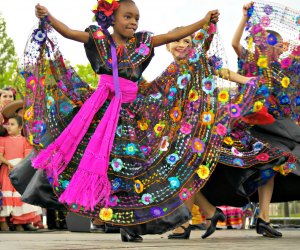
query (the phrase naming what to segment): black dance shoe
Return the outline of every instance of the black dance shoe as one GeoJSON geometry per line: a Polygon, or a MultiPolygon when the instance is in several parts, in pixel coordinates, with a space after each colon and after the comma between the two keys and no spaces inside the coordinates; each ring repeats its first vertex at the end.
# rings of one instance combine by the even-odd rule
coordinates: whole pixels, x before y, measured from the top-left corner
{"type": "Polygon", "coordinates": [[[185,231],[182,233],[175,233],[168,235],[168,239],[189,239],[191,231],[191,225],[190,225],[187,227],[181,226],[181,228],[185,231]]]}
{"type": "Polygon", "coordinates": [[[143,238],[139,235],[136,233],[132,231],[127,228],[120,228],[121,238],[123,242],[142,242],[143,240],[143,238]]]}
{"type": "Polygon", "coordinates": [[[211,222],[210,226],[208,228],[205,233],[201,236],[203,240],[204,239],[208,237],[215,232],[218,221],[224,222],[226,218],[225,214],[223,213],[221,209],[217,208],[216,209],[216,210],[213,216],[214,217],[208,218],[205,220],[210,220],[211,222]]]}
{"type": "Polygon", "coordinates": [[[258,218],[256,224],[256,230],[257,234],[261,234],[266,237],[277,238],[278,238],[282,237],[282,233],[274,229],[270,223],[269,221],[268,223],[260,218],[258,218]]]}

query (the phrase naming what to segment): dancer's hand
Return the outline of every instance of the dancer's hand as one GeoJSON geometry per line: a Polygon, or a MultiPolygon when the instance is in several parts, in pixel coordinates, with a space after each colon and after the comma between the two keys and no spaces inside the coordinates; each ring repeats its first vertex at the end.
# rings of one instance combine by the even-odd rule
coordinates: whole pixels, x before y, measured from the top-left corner
{"type": "Polygon", "coordinates": [[[45,17],[45,16],[49,15],[49,12],[47,8],[39,4],[38,3],[35,7],[35,13],[36,17],[41,18],[45,17]]]}
{"type": "Polygon", "coordinates": [[[8,169],[10,173],[14,168],[15,167],[11,164],[8,164],[8,169]]]}
{"type": "Polygon", "coordinates": [[[244,17],[248,17],[248,10],[253,6],[254,2],[250,2],[244,5],[243,6],[243,15],[244,17]]]}
{"type": "Polygon", "coordinates": [[[204,18],[207,22],[207,23],[210,22],[214,22],[214,23],[218,22],[220,13],[219,12],[218,10],[211,10],[213,11],[209,11],[204,18]]]}

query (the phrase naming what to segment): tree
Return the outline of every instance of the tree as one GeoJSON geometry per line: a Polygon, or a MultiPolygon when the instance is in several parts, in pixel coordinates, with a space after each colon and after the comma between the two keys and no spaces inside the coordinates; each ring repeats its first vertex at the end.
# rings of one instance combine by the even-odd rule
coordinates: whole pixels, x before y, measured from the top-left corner
{"type": "Polygon", "coordinates": [[[16,88],[20,94],[23,92],[24,86],[24,79],[18,75],[17,68],[18,63],[18,59],[16,54],[14,45],[13,40],[9,37],[8,36],[6,32],[6,21],[5,21],[0,12],[0,88],[2,88],[6,86],[12,86],[16,88]]]}
{"type": "Polygon", "coordinates": [[[93,70],[90,64],[85,65],[81,65],[79,64],[75,66],[75,69],[79,76],[80,76],[81,80],[87,83],[93,87],[97,87],[98,81],[98,76],[93,70]]]}

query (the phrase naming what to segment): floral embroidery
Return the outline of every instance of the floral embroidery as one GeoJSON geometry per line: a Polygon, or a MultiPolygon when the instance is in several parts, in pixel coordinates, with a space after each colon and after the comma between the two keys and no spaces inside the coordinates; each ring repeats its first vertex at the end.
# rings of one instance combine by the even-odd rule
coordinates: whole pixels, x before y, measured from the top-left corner
{"type": "Polygon", "coordinates": [[[233,165],[234,164],[238,166],[244,166],[244,164],[243,160],[239,158],[235,158],[233,161],[233,165]]]}
{"type": "Polygon", "coordinates": [[[197,92],[198,91],[192,90],[190,90],[188,99],[190,100],[188,101],[194,102],[198,100],[199,96],[197,92]]]}
{"type": "Polygon", "coordinates": [[[210,171],[208,167],[204,165],[200,165],[200,166],[197,171],[197,173],[200,179],[205,179],[209,176],[210,172],[210,171]]]}
{"type": "Polygon", "coordinates": [[[140,180],[135,180],[134,185],[134,189],[136,193],[142,193],[144,189],[144,185],[142,184],[140,180]]]}
{"type": "Polygon", "coordinates": [[[114,171],[116,172],[120,172],[122,169],[124,165],[123,166],[123,161],[120,159],[113,159],[111,163],[111,165],[114,171]]]}
{"type": "Polygon", "coordinates": [[[192,125],[186,122],[184,122],[181,126],[180,131],[181,133],[186,135],[190,134],[192,129],[192,125]]]}
{"type": "Polygon", "coordinates": [[[177,107],[175,107],[170,111],[170,115],[171,119],[175,122],[179,122],[181,120],[182,114],[181,110],[177,107]]]}
{"type": "Polygon", "coordinates": [[[198,138],[194,138],[193,142],[192,143],[192,152],[199,153],[200,153],[200,154],[204,152],[206,146],[204,142],[198,138]]]}
{"type": "Polygon", "coordinates": [[[215,83],[212,77],[206,77],[208,78],[203,78],[202,82],[203,88],[202,86],[203,91],[207,94],[212,94],[215,88],[215,83]]]}
{"type": "Polygon", "coordinates": [[[260,68],[267,68],[268,66],[268,61],[266,57],[262,56],[258,59],[257,64],[260,68]]]}
{"type": "Polygon", "coordinates": [[[290,79],[287,77],[283,77],[281,81],[281,83],[282,87],[287,88],[288,87],[290,83],[290,79]]]}
{"type": "Polygon", "coordinates": [[[264,104],[262,102],[258,101],[257,100],[254,104],[253,108],[253,112],[257,112],[261,110],[264,104]]]}
{"type": "Polygon", "coordinates": [[[153,217],[160,217],[164,215],[164,212],[162,208],[158,207],[151,207],[150,210],[150,212],[153,217]]]}
{"type": "Polygon", "coordinates": [[[40,29],[35,29],[32,35],[33,40],[40,45],[43,45],[41,44],[45,43],[46,39],[47,39],[47,35],[44,30],[40,29]]]}
{"type": "Polygon", "coordinates": [[[160,146],[160,151],[167,151],[170,144],[169,144],[168,140],[168,136],[164,136],[162,139],[160,146]]]}
{"type": "Polygon", "coordinates": [[[227,133],[227,128],[223,125],[220,123],[217,125],[217,133],[222,136],[225,136],[227,133]]]}
{"type": "Polygon", "coordinates": [[[266,153],[262,153],[256,156],[256,158],[257,160],[262,161],[267,161],[269,159],[269,155],[266,153]]]}
{"type": "Polygon", "coordinates": [[[60,106],[60,110],[62,114],[67,115],[73,110],[73,105],[68,102],[64,101],[66,102],[61,103],[60,106]]]}
{"type": "Polygon", "coordinates": [[[29,120],[33,119],[34,115],[34,110],[33,106],[31,106],[25,111],[24,115],[24,119],[28,121],[29,120]]]}
{"type": "Polygon", "coordinates": [[[203,112],[201,116],[202,124],[205,125],[211,125],[214,121],[214,114],[211,112],[203,112]]]}
{"type": "Polygon", "coordinates": [[[28,78],[26,82],[26,87],[30,89],[30,90],[34,92],[36,88],[37,84],[37,81],[35,77],[33,76],[32,76],[28,78]]]}
{"type": "Polygon", "coordinates": [[[110,197],[109,200],[109,204],[108,205],[109,207],[113,207],[117,206],[118,202],[118,197],[115,195],[114,195],[110,197]]]}
{"type": "Polygon", "coordinates": [[[281,67],[285,69],[290,67],[291,63],[292,63],[292,59],[288,57],[281,60],[281,67]]]}
{"type": "Polygon", "coordinates": [[[180,199],[184,201],[189,199],[191,197],[191,193],[187,188],[183,188],[179,194],[180,199]]]}
{"type": "Polygon", "coordinates": [[[218,95],[218,100],[223,103],[226,103],[229,99],[229,95],[228,91],[221,91],[218,95]]]}
{"type": "Polygon", "coordinates": [[[46,125],[43,121],[37,120],[33,122],[33,126],[32,131],[35,133],[39,133],[40,136],[43,136],[46,131],[46,125]]]}
{"type": "Polygon", "coordinates": [[[127,145],[125,149],[127,155],[133,155],[139,150],[135,147],[137,146],[133,143],[131,143],[127,145]]]}
{"type": "Polygon", "coordinates": [[[180,182],[177,177],[170,177],[169,179],[168,177],[169,184],[171,189],[176,189],[180,187],[180,182]]]}
{"type": "Polygon", "coordinates": [[[146,205],[148,205],[153,202],[153,200],[152,195],[147,193],[148,194],[143,194],[141,198],[141,202],[146,205]]]}
{"type": "Polygon", "coordinates": [[[112,219],[113,215],[113,210],[110,208],[102,208],[100,211],[100,212],[99,216],[101,220],[106,221],[110,221],[112,219]]]}
{"type": "Polygon", "coordinates": [[[228,145],[232,145],[234,143],[232,138],[230,137],[225,137],[224,139],[224,143],[228,145]]]}
{"type": "Polygon", "coordinates": [[[191,78],[191,75],[189,74],[185,74],[180,76],[179,75],[177,82],[179,89],[183,89],[186,88],[186,87],[188,84],[191,78]]]}
{"type": "Polygon", "coordinates": [[[165,125],[160,123],[155,125],[154,130],[157,136],[158,136],[163,132],[165,125]]]}
{"type": "Polygon", "coordinates": [[[149,47],[145,44],[140,44],[139,49],[138,47],[135,51],[139,54],[143,56],[144,56],[148,55],[150,51],[149,47]]]}
{"type": "Polygon", "coordinates": [[[167,159],[167,163],[171,164],[169,165],[174,165],[179,159],[179,158],[178,154],[174,153],[172,155],[171,153],[168,157],[167,155],[166,161],[167,159]]]}

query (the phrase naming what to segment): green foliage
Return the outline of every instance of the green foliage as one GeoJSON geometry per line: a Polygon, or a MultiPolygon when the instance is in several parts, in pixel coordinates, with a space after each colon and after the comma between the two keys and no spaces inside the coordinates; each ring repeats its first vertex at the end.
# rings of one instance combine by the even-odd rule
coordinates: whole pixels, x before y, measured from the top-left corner
{"type": "Polygon", "coordinates": [[[8,86],[12,86],[17,89],[19,94],[23,93],[24,87],[24,79],[20,76],[19,76],[17,71],[18,59],[16,54],[14,45],[13,40],[9,37],[8,36],[6,32],[6,21],[5,21],[0,12],[0,88],[2,88],[8,86]]]}
{"type": "Polygon", "coordinates": [[[98,76],[93,70],[90,64],[86,64],[88,65],[76,65],[75,68],[76,71],[80,77],[82,81],[86,82],[94,88],[96,88],[98,83],[98,76]]]}

